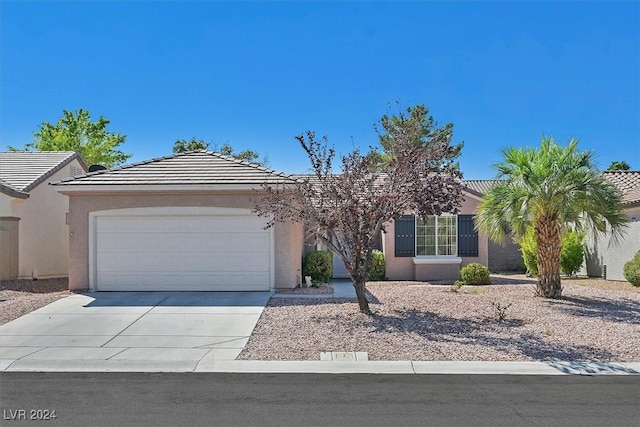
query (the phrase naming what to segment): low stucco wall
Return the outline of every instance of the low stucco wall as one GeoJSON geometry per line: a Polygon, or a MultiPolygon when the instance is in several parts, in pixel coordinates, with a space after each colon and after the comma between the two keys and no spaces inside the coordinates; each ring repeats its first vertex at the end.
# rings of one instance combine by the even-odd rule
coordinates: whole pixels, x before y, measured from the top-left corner
{"type": "MultiPolygon", "coordinates": [[[[89,286],[89,212],[117,209],[155,207],[212,207],[253,209],[251,197],[255,197],[255,193],[213,193],[209,192],[179,193],[163,193],[139,193],[91,195],[73,194],[69,196],[69,287],[73,290],[86,290],[89,286]]],[[[302,247],[302,229],[300,225],[291,223],[279,223],[274,227],[275,255],[275,288],[292,288],[296,286],[301,267],[302,247]]]]}

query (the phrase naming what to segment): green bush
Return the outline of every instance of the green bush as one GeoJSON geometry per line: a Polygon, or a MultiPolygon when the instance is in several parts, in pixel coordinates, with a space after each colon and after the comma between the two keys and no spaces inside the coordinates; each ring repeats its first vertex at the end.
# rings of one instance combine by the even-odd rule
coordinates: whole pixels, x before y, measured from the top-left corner
{"type": "Polygon", "coordinates": [[[313,285],[316,286],[323,283],[328,283],[332,276],[332,268],[333,254],[329,251],[314,251],[306,254],[303,261],[303,276],[311,276],[313,285]]]}
{"type": "Polygon", "coordinates": [[[461,269],[460,276],[462,282],[466,285],[487,285],[491,284],[489,271],[487,267],[479,263],[472,263],[465,266],[461,269]]]}
{"type": "Polygon", "coordinates": [[[537,244],[534,237],[534,231],[533,227],[529,227],[524,235],[519,242],[524,263],[527,270],[530,274],[535,276],[538,274],[537,261],[537,244]]]}
{"type": "Polygon", "coordinates": [[[638,251],[633,258],[624,265],[623,272],[624,276],[628,282],[632,284],[633,286],[640,287],[640,251],[638,251]]]}
{"type": "Polygon", "coordinates": [[[584,233],[574,232],[566,232],[562,238],[561,261],[561,269],[564,274],[571,276],[579,271],[584,259],[584,249],[583,245],[584,233]]]}
{"type": "Polygon", "coordinates": [[[374,250],[373,252],[371,269],[367,277],[367,281],[380,281],[385,279],[385,261],[384,254],[378,250],[374,250]]]}
{"type": "MultiPolygon", "coordinates": [[[[584,259],[584,249],[583,245],[584,233],[572,231],[568,231],[562,234],[561,271],[567,275],[571,275],[577,272],[580,268],[584,259]]],[[[524,263],[529,273],[535,276],[538,274],[537,260],[537,243],[535,240],[533,227],[528,227],[524,236],[519,241],[524,263]]]]}

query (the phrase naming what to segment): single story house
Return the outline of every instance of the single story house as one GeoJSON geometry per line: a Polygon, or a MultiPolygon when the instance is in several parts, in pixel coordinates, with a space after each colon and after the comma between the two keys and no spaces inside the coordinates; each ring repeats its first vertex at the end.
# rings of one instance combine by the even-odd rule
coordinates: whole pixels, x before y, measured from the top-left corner
{"type": "Polygon", "coordinates": [[[88,167],[76,152],[1,152],[0,157],[0,279],[65,277],[68,273],[69,238],[66,217],[68,210],[69,200],[48,185],[49,181],[56,180],[86,172],[88,167]]]}
{"type": "Polygon", "coordinates": [[[623,210],[629,222],[625,237],[614,243],[608,235],[597,238],[592,235],[588,236],[586,243],[585,265],[580,273],[595,277],[602,277],[609,280],[626,281],[623,272],[624,264],[630,260],[640,249],[640,171],[604,171],[603,176],[621,191],[623,200],[623,210]]]}
{"type": "Polygon", "coordinates": [[[292,182],[291,178],[283,174],[212,152],[194,151],[145,161],[110,170],[98,171],[52,183],[59,192],[69,197],[69,286],[71,290],[116,291],[223,291],[231,290],[268,291],[277,287],[292,288],[300,283],[303,236],[302,225],[293,223],[279,223],[265,230],[266,219],[252,214],[253,198],[262,183],[283,184],[292,182]]]}
{"type": "MultiPolygon", "coordinates": [[[[252,214],[253,200],[263,183],[288,184],[296,178],[212,152],[194,151],[150,160],[111,170],[98,171],[61,180],[53,184],[59,192],[69,197],[69,216],[70,254],[69,285],[72,290],[114,291],[179,290],[230,290],[267,291],[279,288],[292,288],[301,283],[302,258],[305,248],[303,227],[295,223],[277,223],[273,228],[265,229],[266,219],[252,214]]],[[[466,186],[465,199],[459,214],[428,218],[424,221],[409,215],[389,224],[382,238],[388,278],[394,280],[456,280],[461,266],[473,262],[488,263],[488,238],[474,231],[473,213],[482,195],[466,186]]]]}

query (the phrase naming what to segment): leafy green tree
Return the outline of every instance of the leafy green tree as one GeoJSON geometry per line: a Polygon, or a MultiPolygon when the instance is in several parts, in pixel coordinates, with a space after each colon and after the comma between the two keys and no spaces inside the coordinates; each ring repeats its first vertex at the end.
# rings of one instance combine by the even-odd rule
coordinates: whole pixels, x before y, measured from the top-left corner
{"type": "Polygon", "coordinates": [[[606,170],[624,170],[622,171],[630,170],[630,165],[625,161],[613,161],[606,170]]]}
{"type": "Polygon", "coordinates": [[[190,151],[201,150],[207,150],[210,144],[201,139],[197,140],[194,136],[192,139],[188,141],[184,139],[180,139],[175,141],[173,148],[173,153],[182,153],[190,151]]]}
{"type": "MultiPolygon", "coordinates": [[[[582,265],[584,258],[584,249],[583,242],[585,235],[583,232],[574,231],[568,228],[562,232],[561,255],[560,266],[561,270],[565,275],[570,276],[576,273],[582,265]]],[[[529,226],[523,236],[521,236],[517,242],[520,246],[524,262],[530,275],[538,275],[537,256],[537,244],[535,238],[535,231],[533,226],[529,226]]]]}
{"type": "Polygon", "coordinates": [[[501,150],[505,160],[495,165],[499,179],[505,180],[496,185],[486,194],[477,210],[476,226],[493,240],[503,243],[507,229],[511,229],[517,237],[524,235],[527,227],[532,225],[537,246],[536,252],[538,273],[537,290],[539,295],[552,298],[561,297],[562,291],[560,277],[563,228],[570,226],[579,231],[591,229],[598,233],[611,232],[614,240],[624,235],[627,220],[621,209],[621,193],[594,167],[592,151],[577,151],[578,140],[572,139],[566,147],[561,147],[550,137],[543,138],[539,149],[510,147],[501,150]]]}
{"type": "MultiPolygon", "coordinates": [[[[224,143],[219,149],[215,143],[213,149],[213,150],[223,155],[229,156],[239,160],[242,160],[247,162],[267,166],[268,160],[265,156],[262,160],[258,160],[260,156],[258,152],[249,149],[238,152],[234,152],[233,147],[228,143],[224,143]]],[[[197,139],[193,137],[189,141],[182,139],[177,140],[174,144],[173,149],[173,153],[181,153],[189,151],[202,150],[207,150],[211,144],[201,139],[197,139]]]]}
{"type": "Polygon", "coordinates": [[[73,151],[78,152],[87,164],[99,164],[109,168],[122,164],[132,156],[115,148],[125,142],[126,136],[118,132],[111,132],[106,128],[110,121],[101,116],[93,123],[88,110],[80,109],[74,112],[63,110],[63,115],[55,125],[46,121],[41,124],[31,143],[26,144],[23,150],[9,147],[10,151],[73,151]]]}

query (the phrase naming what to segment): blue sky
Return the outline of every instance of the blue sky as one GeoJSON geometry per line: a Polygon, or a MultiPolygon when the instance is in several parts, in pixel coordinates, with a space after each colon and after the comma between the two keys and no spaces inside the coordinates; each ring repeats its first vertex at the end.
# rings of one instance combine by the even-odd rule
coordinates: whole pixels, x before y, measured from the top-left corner
{"type": "Polygon", "coordinates": [[[421,103],[427,105],[438,123],[454,122],[454,142],[466,142],[460,162],[465,179],[493,178],[492,164],[501,159],[500,148],[508,146],[538,146],[542,135],[552,135],[564,145],[570,137],[580,138],[580,148],[594,150],[601,169],[614,160],[625,160],[635,169],[640,169],[640,3],[636,2],[283,2],[34,2],[1,1],[0,151],[29,142],[40,122],[57,120],[64,110],[89,109],[94,119],[101,115],[111,120],[110,129],[128,135],[121,148],[137,161],[170,154],[175,139],[197,137],[220,144],[228,142],[237,150],[251,148],[268,157],[271,168],[290,173],[307,172],[309,163],[293,136],[310,129],[327,136],[341,154],[377,143],[373,125],[383,114],[397,112],[396,100],[404,107],[421,103]]]}

